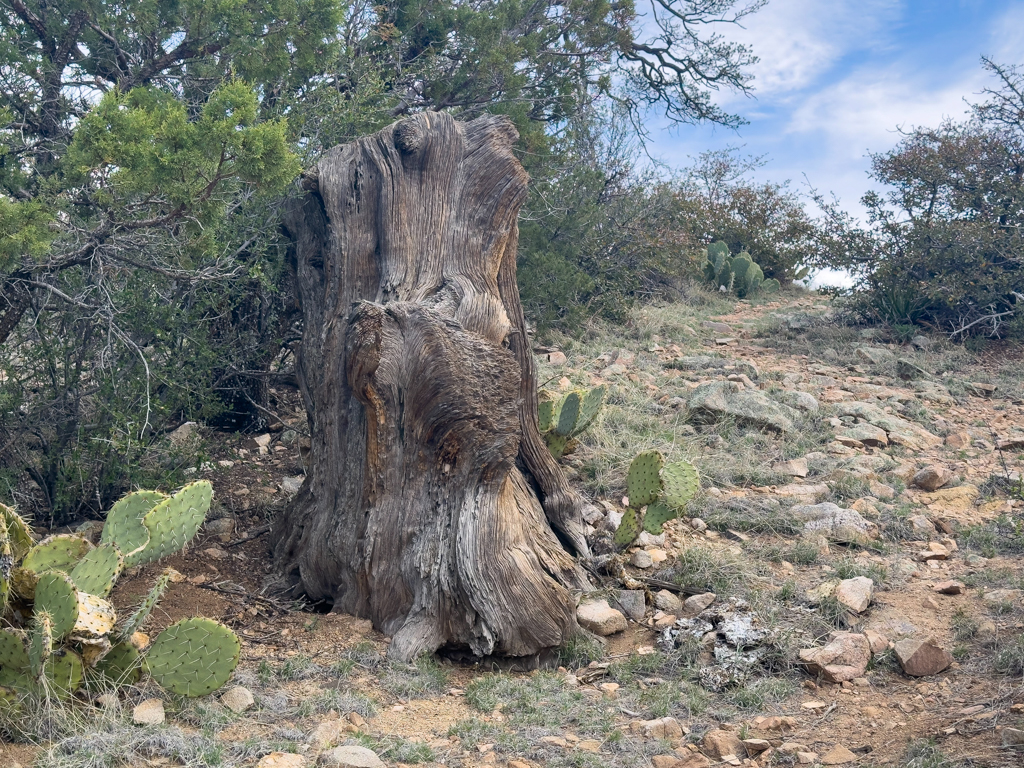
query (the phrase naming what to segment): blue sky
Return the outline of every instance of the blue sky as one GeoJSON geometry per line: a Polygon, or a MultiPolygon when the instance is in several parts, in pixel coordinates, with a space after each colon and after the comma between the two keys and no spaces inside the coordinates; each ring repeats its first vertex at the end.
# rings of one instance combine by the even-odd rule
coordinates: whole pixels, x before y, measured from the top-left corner
{"type": "Polygon", "coordinates": [[[806,191],[804,176],[819,190],[837,194],[844,208],[855,214],[862,213],[858,198],[870,188],[867,153],[888,150],[898,142],[897,127],[936,126],[944,117],[963,118],[967,108],[963,98],[975,99],[982,88],[995,84],[979,67],[982,54],[1004,64],[1024,64],[1024,0],[1002,2],[979,0],[771,0],[766,8],[744,20],[744,29],[722,28],[730,38],[750,45],[761,60],[754,69],[755,99],[722,93],[718,103],[750,121],[739,132],[707,126],[685,126],[671,131],[655,116],[649,123],[653,137],[650,154],[670,166],[680,168],[705,149],[738,146],[747,154],[766,155],[769,162],[754,176],[779,181],[791,179],[795,190],[806,191]]]}

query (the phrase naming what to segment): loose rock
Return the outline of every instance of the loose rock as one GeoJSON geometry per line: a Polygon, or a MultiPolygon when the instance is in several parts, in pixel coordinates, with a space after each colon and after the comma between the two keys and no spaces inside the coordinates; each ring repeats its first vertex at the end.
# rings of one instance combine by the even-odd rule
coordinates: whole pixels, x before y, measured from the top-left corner
{"type": "Polygon", "coordinates": [[[946,580],[934,585],[933,590],[939,594],[952,595],[964,594],[966,591],[966,587],[964,583],[956,580],[946,580]]]}
{"type": "Polygon", "coordinates": [[[318,761],[319,765],[335,768],[384,768],[385,764],[376,753],[365,747],[352,745],[336,747],[321,754],[318,761]]]}
{"type": "Polygon", "coordinates": [[[857,577],[840,581],[835,590],[835,596],[839,602],[857,613],[862,613],[870,604],[873,594],[873,580],[866,577],[857,577]]]}
{"type": "Polygon", "coordinates": [[[906,639],[895,642],[894,649],[897,659],[906,674],[917,677],[933,675],[943,671],[953,662],[953,657],[932,640],[906,639]]]}
{"type": "Polygon", "coordinates": [[[654,595],[654,606],[667,613],[674,614],[680,614],[683,610],[683,602],[674,594],[667,590],[662,590],[654,595]]]}
{"type": "Polygon", "coordinates": [[[242,686],[233,686],[222,693],[220,700],[223,705],[233,712],[238,713],[243,712],[254,705],[254,698],[251,692],[246,688],[242,686]]]}
{"type": "Polygon", "coordinates": [[[742,742],[735,733],[718,729],[708,731],[701,743],[704,753],[709,757],[720,760],[729,755],[737,756],[746,755],[742,742]]]}
{"type": "Polygon", "coordinates": [[[946,467],[939,465],[929,465],[916,473],[913,478],[913,484],[927,491],[931,492],[936,490],[947,484],[953,478],[953,473],[946,467]]]}
{"type": "Polygon", "coordinates": [[[837,744],[834,748],[821,757],[821,763],[824,765],[842,765],[856,762],[858,758],[855,754],[845,747],[841,745],[837,744]]]}
{"type": "Polygon", "coordinates": [[[812,672],[819,674],[830,682],[839,683],[863,676],[871,656],[871,648],[865,635],[849,633],[840,633],[824,647],[800,650],[799,656],[812,672]]]}
{"type": "Polygon", "coordinates": [[[645,594],[643,590],[619,590],[618,595],[618,609],[622,611],[627,617],[635,621],[642,620],[646,612],[645,594]]]}
{"type": "Polygon", "coordinates": [[[136,724],[145,725],[157,725],[165,722],[165,711],[163,703],[160,699],[153,698],[145,700],[136,706],[133,711],[133,720],[136,724]]]}
{"type": "Polygon", "coordinates": [[[775,402],[759,392],[745,389],[735,382],[717,381],[700,385],[691,393],[688,403],[692,419],[697,423],[716,423],[726,418],[731,418],[742,424],[782,432],[790,432],[795,428],[793,423],[799,416],[799,412],[788,406],[775,402]]]}
{"type": "Polygon", "coordinates": [[[305,756],[293,753],[273,752],[263,757],[257,765],[257,768],[304,768],[309,765],[309,761],[305,756]]]}
{"type": "Polygon", "coordinates": [[[606,636],[625,630],[627,626],[626,617],[620,612],[610,607],[606,600],[600,600],[583,603],[577,608],[577,619],[582,627],[600,636],[606,636]]]}
{"type": "Polygon", "coordinates": [[[711,592],[690,596],[683,603],[683,612],[689,615],[695,615],[701,613],[713,604],[717,598],[716,594],[711,592]]]}

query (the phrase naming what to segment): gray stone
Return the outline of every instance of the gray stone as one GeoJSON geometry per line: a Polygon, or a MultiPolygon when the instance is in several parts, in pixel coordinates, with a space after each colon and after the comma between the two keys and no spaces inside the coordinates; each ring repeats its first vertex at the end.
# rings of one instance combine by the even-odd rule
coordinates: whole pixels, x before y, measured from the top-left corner
{"type": "Polygon", "coordinates": [[[701,613],[713,604],[718,597],[715,593],[708,592],[688,597],[683,603],[683,610],[686,615],[695,615],[701,613]]]}
{"type": "Polygon", "coordinates": [[[759,379],[759,370],[753,362],[744,360],[738,360],[719,357],[701,356],[684,356],[670,362],[668,367],[689,371],[697,371],[701,372],[712,371],[729,373],[734,372],[742,373],[754,380],[759,379]]]}
{"type": "Polygon", "coordinates": [[[820,407],[818,400],[808,392],[798,391],[784,390],[779,392],[773,393],[772,397],[786,405],[808,413],[815,413],[819,411],[820,407]]]}
{"type": "Polygon", "coordinates": [[[650,554],[643,550],[637,550],[631,557],[630,562],[633,566],[642,569],[648,569],[653,567],[653,560],[650,554]]]}
{"type": "Polygon", "coordinates": [[[296,495],[301,488],[304,478],[303,476],[284,476],[281,482],[281,489],[290,496],[296,495]]]}
{"type": "Polygon", "coordinates": [[[654,603],[655,607],[669,614],[680,614],[683,609],[683,603],[678,596],[667,590],[662,589],[654,597],[654,603]]]}
{"type": "Polygon", "coordinates": [[[193,421],[189,421],[182,424],[168,435],[170,442],[177,447],[185,445],[196,433],[198,429],[198,424],[193,421]]]}
{"type": "Polygon", "coordinates": [[[728,324],[723,322],[707,321],[702,322],[702,327],[703,327],[716,333],[728,333],[732,331],[732,327],[728,324]]]}
{"type": "Polygon", "coordinates": [[[600,636],[607,636],[625,630],[627,626],[626,618],[621,612],[610,607],[606,599],[582,603],[577,610],[577,619],[582,627],[600,636]]]}
{"type": "Polygon", "coordinates": [[[152,698],[143,701],[134,708],[133,713],[133,720],[136,724],[145,725],[156,725],[164,723],[165,719],[165,711],[163,703],[160,699],[152,698]]]}
{"type": "Polygon", "coordinates": [[[355,730],[351,724],[339,718],[322,720],[311,733],[308,738],[309,742],[318,749],[326,749],[337,745],[346,739],[351,731],[355,730]]]}
{"type": "Polygon", "coordinates": [[[835,542],[861,542],[877,538],[877,526],[864,518],[856,510],[842,508],[832,502],[810,505],[797,505],[791,508],[790,513],[803,522],[805,534],[822,534],[835,542]]]}
{"type": "Polygon", "coordinates": [[[931,339],[921,335],[916,335],[911,340],[911,345],[921,350],[926,350],[934,344],[931,339]]]}
{"type": "Polygon", "coordinates": [[[836,435],[836,439],[845,444],[853,443],[875,447],[882,447],[887,446],[889,442],[887,434],[885,430],[879,427],[866,423],[862,423],[843,430],[836,435]]]}
{"type": "Polygon", "coordinates": [[[1003,747],[1020,748],[1024,747],[1024,730],[1010,727],[1003,727],[1001,734],[1001,742],[1003,747]]]}
{"type": "Polygon", "coordinates": [[[886,412],[876,405],[859,401],[842,401],[835,404],[836,411],[841,416],[855,416],[886,431],[889,441],[917,451],[921,451],[940,446],[943,442],[942,438],[929,432],[918,425],[886,412]]]}
{"type": "Polygon", "coordinates": [[[692,518],[690,521],[690,525],[692,529],[698,532],[702,532],[706,531],[708,527],[705,521],[700,518],[692,518]]]}
{"type": "Polygon", "coordinates": [[[918,535],[930,536],[936,532],[935,526],[930,519],[923,515],[913,515],[908,520],[914,533],[918,535]]]}
{"type": "Polygon", "coordinates": [[[891,351],[883,347],[866,346],[862,346],[857,348],[855,353],[858,358],[873,365],[882,365],[896,361],[896,355],[891,351]]]}
{"type": "Polygon", "coordinates": [[[794,477],[805,478],[809,472],[808,463],[805,457],[777,463],[774,468],[777,472],[794,477]]]}
{"type": "Polygon", "coordinates": [[[254,698],[252,693],[246,688],[242,686],[233,686],[222,693],[220,699],[221,703],[232,712],[239,713],[243,712],[254,705],[254,698]]]}
{"type": "Polygon", "coordinates": [[[210,534],[217,535],[227,535],[234,532],[235,520],[233,517],[224,517],[207,521],[203,527],[204,531],[210,534]]]}
{"type": "Polygon", "coordinates": [[[385,768],[385,764],[376,753],[365,747],[355,745],[336,747],[321,754],[318,760],[319,765],[334,768],[385,768]]]}
{"type": "Polygon", "coordinates": [[[731,417],[739,423],[780,432],[791,432],[795,428],[793,423],[799,416],[799,412],[788,406],[773,401],[761,393],[741,388],[736,382],[718,381],[700,385],[691,393],[688,404],[692,419],[699,423],[714,423],[731,417]]]}
{"type": "Polygon", "coordinates": [[[646,613],[645,593],[644,590],[619,590],[617,594],[617,599],[618,607],[626,616],[635,621],[639,621],[643,619],[646,613]]]}
{"type": "Polygon", "coordinates": [[[932,640],[911,639],[898,640],[894,645],[894,651],[897,659],[906,674],[917,677],[926,676],[937,674],[949,667],[953,660],[951,655],[932,640]]]}
{"type": "Polygon", "coordinates": [[[260,759],[257,768],[306,768],[309,764],[309,760],[301,754],[280,752],[273,752],[260,759]]]}

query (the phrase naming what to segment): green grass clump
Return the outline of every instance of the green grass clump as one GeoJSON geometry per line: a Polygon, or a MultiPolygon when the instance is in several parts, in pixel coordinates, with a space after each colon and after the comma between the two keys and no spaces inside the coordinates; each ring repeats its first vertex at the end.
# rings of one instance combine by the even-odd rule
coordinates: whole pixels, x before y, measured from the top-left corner
{"type": "Polygon", "coordinates": [[[576,733],[603,736],[614,730],[614,711],[609,713],[601,700],[593,701],[578,688],[568,686],[561,674],[541,672],[529,677],[521,678],[503,674],[487,675],[473,680],[466,688],[465,701],[477,711],[489,714],[499,707],[513,728],[537,727],[573,729],[576,733]]]}
{"type": "Polygon", "coordinates": [[[381,680],[381,686],[390,693],[399,698],[408,699],[416,696],[437,695],[445,692],[449,686],[449,674],[431,655],[420,656],[413,664],[405,664],[394,662],[388,664],[387,670],[381,680]]]}

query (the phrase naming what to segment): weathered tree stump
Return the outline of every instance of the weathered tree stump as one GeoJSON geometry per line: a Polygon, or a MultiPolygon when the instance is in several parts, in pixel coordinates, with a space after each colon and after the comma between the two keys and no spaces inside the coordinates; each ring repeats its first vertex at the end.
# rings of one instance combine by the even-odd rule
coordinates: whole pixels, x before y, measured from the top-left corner
{"type": "Polygon", "coordinates": [[[526,193],[527,175],[510,150],[518,136],[509,119],[488,116],[464,124],[436,112],[409,118],[355,142],[334,148],[305,177],[306,192],[285,219],[305,330],[296,368],[311,430],[311,464],[302,488],[275,526],[275,559],[286,590],[333,602],[334,609],[371,619],[378,630],[393,637],[389,655],[404,660],[444,647],[485,655],[527,656],[562,644],[577,630],[573,591],[591,588],[584,573],[563,546],[586,556],[580,500],[547,449],[538,431],[535,371],[516,281],[517,215],[526,193]]]}

